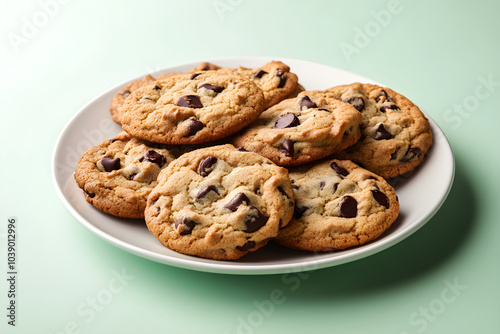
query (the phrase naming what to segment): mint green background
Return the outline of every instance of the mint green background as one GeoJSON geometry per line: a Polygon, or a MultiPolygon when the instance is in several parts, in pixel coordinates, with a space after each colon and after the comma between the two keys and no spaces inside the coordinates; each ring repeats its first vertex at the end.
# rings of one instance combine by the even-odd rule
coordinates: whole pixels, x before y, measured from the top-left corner
{"type": "Polygon", "coordinates": [[[16,51],[8,37],[20,33],[26,20],[31,21],[49,0],[33,1],[0,1],[1,46],[0,169],[0,283],[0,332],[5,333],[294,333],[500,333],[500,204],[498,126],[500,122],[499,1],[410,1],[399,4],[400,12],[390,16],[390,21],[373,34],[359,52],[349,59],[340,51],[344,42],[353,45],[359,30],[377,27],[374,14],[387,9],[391,1],[252,1],[248,0],[192,1],[69,1],[60,5],[44,26],[16,51]],[[235,56],[264,56],[296,58],[322,63],[364,75],[402,92],[424,109],[442,128],[451,142],[456,160],[456,177],[451,193],[440,211],[421,230],[394,247],[356,262],[299,275],[237,276],[202,273],[166,266],[131,255],[108,244],[85,229],[66,210],[57,197],[50,179],[50,161],[54,143],[63,126],[84,104],[116,84],[142,74],[184,62],[235,56]],[[19,242],[18,327],[6,325],[6,223],[9,216],[17,216],[19,242]],[[117,293],[109,294],[108,286],[117,271],[134,277],[117,293]],[[473,100],[482,77],[498,83],[488,97],[473,100]],[[87,301],[100,296],[107,304],[91,318],[87,301]],[[463,116],[453,111],[454,106],[476,101],[463,116]],[[220,17],[215,7],[218,3],[230,6],[220,17]],[[453,293],[446,285],[457,281],[461,288],[453,293]],[[255,326],[243,327],[242,320],[255,326]]]}

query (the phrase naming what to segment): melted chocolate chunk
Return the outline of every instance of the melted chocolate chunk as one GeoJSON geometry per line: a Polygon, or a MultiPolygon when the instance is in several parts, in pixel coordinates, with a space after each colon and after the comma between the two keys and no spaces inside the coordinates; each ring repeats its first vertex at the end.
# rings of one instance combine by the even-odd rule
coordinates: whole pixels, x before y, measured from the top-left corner
{"type": "Polygon", "coordinates": [[[376,129],[374,135],[374,139],[379,140],[386,139],[390,139],[394,137],[386,130],[386,129],[382,123],[380,123],[376,129]]]}
{"type": "Polygon", "coordinates": [[[278,88],[283,88],[285,86],[287,77],[286,78],[285,72],[279,69],[277,70],[276,71],[275,76],[280,78],[280,82],[279,83],[278,88]]]}
{"type": "Polygon", "coordinates": [[[185,95],[187,96],[183,96],[178,100],[177,105],[182,107],[195,108],[203,108],[203,106],[198,96],[194,95],[185,95]]]}
{"type": "Polygon", "coordinates": [[[256,71],[253,75],[253,77],[259,78],[263,78],[261,77],[265,74],[267,74],[269,73],[263,70],[260,70],[256,71]]]}
{"type": "Polygon", "coordinates": [[[402,162],[406,162],[416,157],[418,157],[421,155],[421,151],[419,148],[413,147],[411,148],[409,148],[409,149],[405,155],[401,160],[402,162]]]}
{"type": "Polygon", "coordinates": [[[191,136],[195,135],[198,131],[202,130],[204,126],[204,124],[196,118],[194,117],[188,119],[189,123],[188,128],[187,127],[188,132],[186,136],[191,136]]]}
{"type": "Polygon", "coordinates": [[[263,214],[256,208],[252,206],[251,205],[250,210],[256,210],[257,212],[257,216],[249,214],[245,217],[244,222],[246,227],[245,232],[250,233],[256,232],[258,230],[266,224],[269,218],[270,217],[263,214]]]}
{"type": "Polygon", "coordinates": [[[275,123],[274,124],[274,128],[280,129],[285,128],[294,127],[300,125],[300,122],[298,118],[292,113],[286,113],[286,114],[279,116],[275,123]]]}
{"type": "Polygon", "coordinates": [[[131,93],[131,91],[130,90],[126,90],[123,92],[119,94],[121,95],[125,98],[129,96],[131,93]]]}
{"type": "Polygon", "coordinates": [[[316,103],[312,102],[308,96],[306,95],[307,96],[303,96],[300,103],[300,109],[302,110],[312,108],[317,108],[317,107],[316,103]]]}
{"type": "Polygon", "coordinates": [[[332,162],[330,166],[336,173],[342,176],[346,176],[350,173],[347,170],[339,166],[337,163],[333,162],[332,162]]]}
{"type": "Polygon", "coordinates": [[[143,157],[141,157],[139,161],[142,162],[145,160],[149,161],[156,164],[161,167],[166,161],[165,157],[157,152],[153,150],[148,150],[143,157]]]}
{"type": "Polygon", "coordinates": [[[396,104],[392,103],[393,104],[385,105],[381,106],[380,109],[381,112],[386,112],[388,110],[398,110],[399,108],[396,104]]]}
{"type": "Polygon", "coordinates": [[[344,101],[345,102],[349,104],[359,111],[363,111],[365,107],[365,102],[363,98],[361,97],[352,97],[344,101]]]}
{"type": "Polygon", "coordinates": [[[287,198],[289,198],[288,194],[287,194],[281,186],[278,186],[277,188],[280,193],[287,198]]]}
{"type": "Polygon", "coordinates": [[[208,84],[203,84],[196,89],[199,90],[203,88],[214,91],[214,92],[218,93],[222,92],[225,88],[226,87],[214,85],[208,84]]]}
{"type": "Polygon", "coordinates": [[[389,200],[388,198],[382,191],[378,190],[372,190],[372,194],[377,203],[383,206],[387,209],[389,208],[389,200]]]}
{"type": "Polygon", "coordinates": [[[343,197],[340,203],[340,213],[341,217],[348,218],[352,218],[356,217],[357,213],[357,201],[352,197],[348,195],[343,197]]]}
{"type": "Polygon", "coordinates": [[[395,150],[391,155],[391,160],[395,160],[397,157],[398,152],[400,148],[400,146],[398,146],[398,148],[397,146],[395,150]]]}
{"type": "Polygon", "coordinates": [[[198,173],[202,176],[204,177],[208,175],[213,169],[212,170],[213,165],[217,162],[217,158],[212,156],[209,156],[201,161],[198,167],[198,173]]]}
{"type": "Polygon", "coordinates": [[[114,170],[117,170],[121,168],[120,161],[120,159],[118,158],[112,159],[114,158],[108,158],[106,157],[101,159],[101,163],[106,172],[110,172],[114,170]]]}
{"type": "Polygon", "coordinates": [[[238,193],[229,203],[224,206],[225,209],[229,209],[231,211],[235,212],[241,204],[245,203],[247,206],[250,202],[250,201],[247,196],[243,193],[238,193]]]}
{"type": "Polygon", "coordinates": [[[181,228],[180,235],[184,235],[191,234],[192,231],[196,224],[196,222],[186,217],[184,217],[176,222],[175,223],[174,227],[178,230],[180,225],[181,228]]]}
{"type": "Polygon", "coordinates": [[[298,219],[302,217],[303,215],[309,208],[308,206],[295,206],[294,213],[294,218],[298,219]]]}
{"type": "Polygon", "coordinates": [[[237,249],[242,251],[246,251],[254,247],[255,247],[256,243],[253,241],[248,241],[242,246],[236,246],[237,249]]]}
{"type": "Polygon", "coordinates": [[[294,155],[294,141],[291,140],[291,139],[287,139],[280,145],[279,150],[279,151],[283,153],[288,157],[293,157],[294,155]]]}
{"type": "Polygon", "coordinates": [[[210,192],[212,191],[219,195],[219,189],[214,185],[209,185],[200,191],[196,196],[195,200],[198,201],[204,197],[210,192]]]}
{"type": "Polygon", "coordinates": [[[382,99],[384,97],[386,101],[388,97],[388,96],[385,90],[381,90],[377,97],[375,99],[378,104],[382,99]]]}
{"type": "Polygon", "coordinates": [[[91,193],[85,190],[83,191],[91,198],[93,198],[97,195],[95,193],[91,193]]]}
{"type": "Polygon", "coordinates": [[[192,80],[199,76],[201,73],[195,73],[191,75],[189,79],[192,80]]]}

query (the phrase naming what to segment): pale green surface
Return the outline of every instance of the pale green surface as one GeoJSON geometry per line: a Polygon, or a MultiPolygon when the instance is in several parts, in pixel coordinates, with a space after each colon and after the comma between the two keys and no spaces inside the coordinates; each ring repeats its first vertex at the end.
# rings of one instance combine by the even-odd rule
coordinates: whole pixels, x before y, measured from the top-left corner
{"type": "Polygon", "coordinates": [[[7,37],[9,33],[20,34],[24,23],[42,10],[41,4],[51,1],[4,1],[0,2],[1,46],[1,94],[0,125],[1,146],[0,193],[0,267],[5,278],[5,240],[7,216],[17,216],[19,223],[18,327],[6,325],[6,280],[0,279],[1,333],[280,333],[500,333],[500,264],[499,148],[496,135],[500,121],[500,84],[464,117],[446,110],[471,100],[482,77],[500,83],[499,7],[498,1],[411,1],[400,4],[400,10],[349,62],[340,49],[343,42],[353,45],[356,31],[376,22],[371,11],[387,10],[389,1],[228,1],[116,1],[67,1],[17,53],[7,37]],[[218,57],[255,56],[299,58],[342,68],[375,79],[409,96],[439,124],[451,142],[456,158],[456,178],[448,199],[434,218],[414,235],[386,251],[356,262],[312,272],[305,276],[237,276],[202,273],[175,268],[142,259],[111,246],[86,230],[66,210],[57,197],[50,179],[50,160],[55,140],[66,122],[86,103],[113,85],[138,75],[180,63],[218,57]],[[120,292],[110,295],[107,289],[115,270],[134,276],[120,292]],[[91,318],[86,301],[99,295],[113,299],[91,318]],[[271,311],[259,316],[255,303],[268,305],[273,291],[280,293],[271,311]],[[444,289],[455,280],[466,288],[454,295],[444,289]],[[231,4],[232,9],[219,16],[213,4],[231,4]],[[240,319],[252,322],[256,327],[241,328],[240,319]],[[428,320],[418,313],[430,307],[428,320]]]}

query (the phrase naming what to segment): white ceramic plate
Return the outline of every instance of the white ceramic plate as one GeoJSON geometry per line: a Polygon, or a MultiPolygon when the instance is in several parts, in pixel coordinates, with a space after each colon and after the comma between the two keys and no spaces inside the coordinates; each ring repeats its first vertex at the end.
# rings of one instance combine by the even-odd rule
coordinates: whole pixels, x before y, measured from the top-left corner
{"type": "MultiPolygon", "coordinates": [[[[434,121],[429,117],[434,137],[434,144],[421,165],[414,171],[391,180],[400,201],[400,216],[390,229],[378,239],[365,245],[341,251],[322,253],[314,253],[290,250],[271,244],[236,261],[218,261],[188,256],[172,251],[160,244],[148,230],[143,221],[121,219],[102,213],[86,202],[82,193],[72,178],[78,159],[88,148],[114,136],[121,131],[120,127],[112,121],[109,112],[109,105],[114,94],[125,82],[101,95],[82,108],[67,124],[61,133],[54,148],[52,166],[53,181],[57,192],[63,203],[78,221],[95,234],[114,245],[129,252],[151,260],[174,266],[208,272],[239,274],[270,274],[311,270],[337,265],[359,259],[383,250],[403,240],[425,224],[437,211],[447,196],[452,184],[454,173],[454,161],[451,148],[444,134],[434,121]]],[[[324,89],[337,85],[359,81],[373,83],[377,82],[361,76],[324,65],[298,60],[280,58],[299,76],[301,84],[309,90],[324,89]]],[[[274,59],[253,57],[249,58],[215,59],[210,61],[223,67],[258,67],[274,59]]],[[[153,77],[167,72],[183,72],[199,64],[196,62],[172,67],[152,73],[153,77]]]]}

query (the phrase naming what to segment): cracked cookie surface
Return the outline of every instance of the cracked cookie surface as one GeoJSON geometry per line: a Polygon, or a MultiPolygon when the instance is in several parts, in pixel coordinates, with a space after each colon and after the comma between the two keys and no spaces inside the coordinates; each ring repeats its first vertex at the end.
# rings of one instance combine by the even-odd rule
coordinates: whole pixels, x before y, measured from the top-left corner
{"type": "Polygon", "coordinates": [[[254,121],[263,110],[264,97],[262,91],[252,81],[239,76],[222,74],[217,71],[206,71],[189,74],[178,75],[158,81],[137,90],[127,98],[122,108],[122,128],[132,136],[153,142],[167,144],[197,144],[216,140],[231,135],[254,121]]]}
{"type": "Polygon", "coordinates": [[[146,205],[147,198],[151,191],[156,185],[156,179],[161,170],[174,160],[174,156],[165,148],[158,147],[131,137],[123,132],[115,137],[89,149],[79,159],[74,177],[78,185],[84,192],[86,201],[102,211],[112,215],[124,218],[143,218],[146,205]]]}
{"type": "Polygon", "coordinates": [[[285,100],[263,112],[256,121],[236,135],[232,140],[234,145],[260,154],[270,159],[277,164],[283,166],[294,166],[317,160],[338,152],[354,144],[361,137],[360,126],[363,117],[355,108],[348,104],[334,99],[323,98],[320,94],[309,92],[301,92],[298,97],[285,100]]]}
{"type": "Polygon", "coordinates": [[[333,159],[314,164],[310,164],[289,169],[289,173],[296,200],[294,216],[287,226],[281,230],[274,241],[289,248],[313,251],[326,251],[343,249],[363,244],[378,237],[392,225],[399,213],[399,204],[394,190],[382,177],[360,167],[350,161],[333,159]]]}
{"type": "Polygon", "coordinates": [[[226,260],[236,259],[267,244],[268,240],[277,235],[279,229],[286,225],[293,215],[294,197],[287,170],[274,164],[269,160],[255,153],[241,151],[230,145],[221,145],[197,150],[184,154],[168,166],[158,177],[158,185],[150,194],[145,215],[146,223],[150,232],[163,244],[169,248],[181,253],[207,258],[226,260]]]}
{"type": "Polygon", "coordinates": [[[361,127],[362,137],[356,144],[335,156],[336,158],[351,160],[365,168],[370,170],[386,178],[394,177],[410,171],[420,164],[432,144],[432,134],[429,122],[419,108],[404,96],[388,88],[370,84],[353,83],[348,85],[333,87],[324,91],[324,96],[341,100],[350,104],[360,111],[363,116],[363,122],[361,127]]]}

